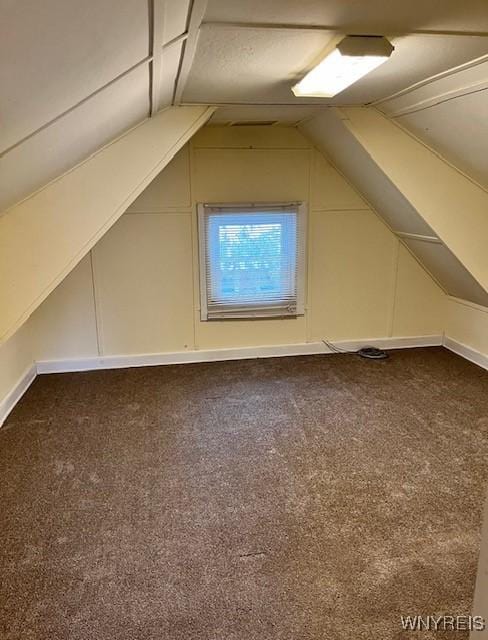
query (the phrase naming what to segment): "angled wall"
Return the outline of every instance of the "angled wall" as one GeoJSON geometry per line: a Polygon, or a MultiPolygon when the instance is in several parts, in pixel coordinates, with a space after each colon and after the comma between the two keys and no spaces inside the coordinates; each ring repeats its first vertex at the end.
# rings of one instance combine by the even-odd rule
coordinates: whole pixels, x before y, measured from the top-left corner
{"type": "Polygon", "coordinates": [[[449,294],[483,305],[488,305],[488,257],[485,240],[488,235],[488,194],[427,148],[374,109],[361,108],[327,109],[299,127],[358,189],[375,209],[449,294]]]}
{"type": "Polygon", "coordinates": [[[214,111],[211,107],[171,107],[139,125],[42,190],[5,212],[0,218],[0,343],[15,332],[36,308],[95,244],[159,172],[168,164],[175,154],[206,121],[214,111]]]}

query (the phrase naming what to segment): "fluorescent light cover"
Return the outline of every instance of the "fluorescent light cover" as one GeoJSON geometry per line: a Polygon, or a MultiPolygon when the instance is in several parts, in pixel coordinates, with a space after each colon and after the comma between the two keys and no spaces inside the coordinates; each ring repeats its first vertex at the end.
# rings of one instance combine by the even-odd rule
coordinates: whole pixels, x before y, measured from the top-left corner
{"type": "MultiPolygon", "coordinates": [[[[352,47],[340,45],[347,45],[351,40],[354,46],[354,35],[346,38],[299,82],[291,88],[296,97],[310,96],[330,98],[339,93],[379,66],[387,60],[393,48],[385,38],[357,38],[359,44],[359,39],[365,42],[379,40],[381,44],[385,43],[384,52],[376,44],[370,55],[365,47],[364,55],[353,50],[354,56],[345,52],[352,47]]],[[[358,49],[355,45],[353,49],[358,49]]]]}

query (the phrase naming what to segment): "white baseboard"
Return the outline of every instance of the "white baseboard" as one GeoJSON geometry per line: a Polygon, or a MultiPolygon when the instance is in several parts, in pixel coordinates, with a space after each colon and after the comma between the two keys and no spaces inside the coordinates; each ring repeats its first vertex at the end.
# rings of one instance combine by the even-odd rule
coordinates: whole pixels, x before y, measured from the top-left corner
{"type": "Polygon", "coordinates": [[[487,370],[488,370],[488,355],[482,353],[466,345],[448,337],[449,336],[444,336],[443,345],[448,349],[460,356],[470,361],[487,370]]]}
{"type": "MultiPolygon", "coordinates": [[[[309,355],[333,352],[323,342],[312,342],[288,345],[279,345],[225,349],[201,350],[167,353],[93,357],[81,359],[39,361],[27,369],[4,399],[0,401],[0,427],[38,374],[55,373],[175,364],[287,356],[309,355]]],[[[447,336],[430,335],[426,336],[387,338],[377,338],[361,340],[334,341],[334,346],[345,351],[353,351],[367,345],[385,349],[414,348],[413,347],[443,346],[464,358],[488,370],[488,356],[447,336]]]]}
{"type": "MultiPolygon", "coordinates": [[[[37,361],[37,370],[39,374],[83,371],[107,369],[163,365],[246,359],[333,353],[323,342],[311,342],[297,344],[203,350],[197,350],[177,352],[92,357],[80,359],[37,361]]],[[[354,351],[366,345],[387,349],[433,346],[438,346],[442,344],[442,336],[438,335],[425,336],[371,339],[333,342],[335,346],[344,351],[354,351]]]]}
{"type": "MultiPolygon", "coordinates": [[[[191,363],[232,360],[335,353],[322,342],[311,342],[298,344],[187,351],[181,352],[92,357],[79,359],[39,361],[27,369],[4,399],[0,401],[0,427],[34,380],[37,374],[58,373],[107,369],[191,363]]],[[[354,351],[366,345],[389,349],[435,346],[443,345],[443,338],[439,335],[391,338],[375,338],[362,340],[334,341],[334,346],[343,351],[354,351]]],[[[488,369],[488,358],[447,338],[444,343],[446,347],[488,369]],[[484,364],[480,362],[484,357],[484,364]]]]}
{"type": "Polygon", "coordinates": [[[37,374],[36,364],[29,366],[26,370],[15,384],[12,389],[4,399],[0,401],[0,428],[10,413],[34,380],[37,374]]]}
{"type": "Polygon", "coordinates": [[[345,350],[357,350],[365,346],[374,346],[383,349],[390,349],[413,348],[419,347],[442,346],[443,335],[428,335],[426,336],[398,337],[374,338],[363,340],[354,340],[333,342],[334,345],[345,350]]]}

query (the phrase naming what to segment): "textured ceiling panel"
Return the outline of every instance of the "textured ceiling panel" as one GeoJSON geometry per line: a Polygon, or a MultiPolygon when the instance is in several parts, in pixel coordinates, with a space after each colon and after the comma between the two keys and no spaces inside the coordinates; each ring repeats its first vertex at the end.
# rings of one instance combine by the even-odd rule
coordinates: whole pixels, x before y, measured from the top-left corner
{"type": "Polygon", "coordinates": [[[195,57],[183,96],[183,102],[221,103],[301,103],[292,94],[290,86],[303,69],[310,65],[331,40],[331,34],[319,32],[308,33],[289,31],[271,31],[263,29],[214,28],[201,28],[195,57]]]}
{"type": "Polygon", "coordinates": [[[248,0],[244,2],[229,2],[229,0],[209,0],[205,19],[209,21],[218,20],[222,21],[268,23],[273,24],[329,25],[339,27],[355,27],[362,33],[404,32],[418,29],[435,30],[445,30],[488,31],[488,16],[486,0],[411,0],[407,2],[393,2],[389,0],[326,0],[270,0],[248,0]]]}
{"type": "Polygon", "coordinates": [[[144,0],[84,0],[80,2],[67,2],[63,0],[25,0],[21,2],[2,2],[2,36],[0,40],[0,111],[2,120],[0,132],[0,150],[6,149],[77,103],[148,55],[149,39],[148,18],[148,2],[144,0]]]}
{"type": "Polygon", "coordinates": [[[148,65],[144,65],[94,97],[8,153],[0,159],[0,211],[24,198],[75,165],[115,137],[148,116],[148,92],[149,74],[148,65]]]}
{"type": "Polygon", "coordinates": [[[480,56],[488,52],[488,38],[479,37],[427,36],[413,35],[391,39],[396,49],[387,62],[348,89],[332,99],[308,98],[296,98],[291,91],[291,86],[320,58],[333,37],[331,33],[316,31],[275,30],[204,26],[200,33],[195,57],[183,95],[183,102],[226,104],[248,103],[263,104],[365,104],[390,95],[414,83],[480,56]]]}

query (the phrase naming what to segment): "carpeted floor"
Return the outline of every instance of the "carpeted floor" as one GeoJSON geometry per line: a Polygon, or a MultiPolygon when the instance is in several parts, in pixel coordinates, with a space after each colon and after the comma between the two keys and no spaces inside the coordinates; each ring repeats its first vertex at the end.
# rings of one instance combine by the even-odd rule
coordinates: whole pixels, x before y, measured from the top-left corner
{"type": "Polygon", "coordinates": [[[350,354],[173,366],[44,376],[38,378],[0,431],[0,637],[4,640],[388,640],[404,638],[468,638],[468,633],[401,631],[400,614],[470,614],[476,568],[481,514],[488,468],[488,373],[440,348],[394,351],[386,362],[369,362],[350,354]]]}

